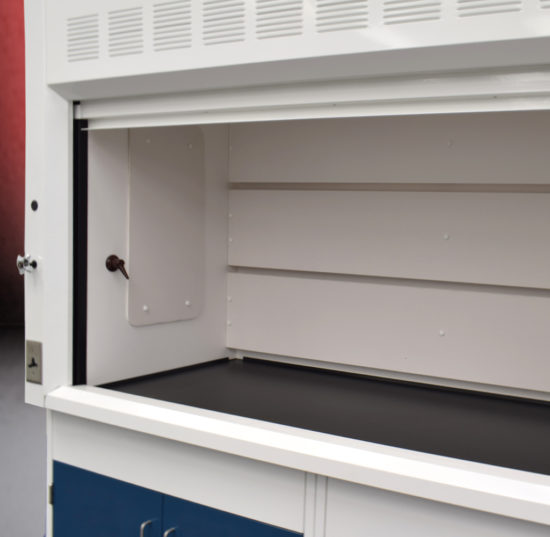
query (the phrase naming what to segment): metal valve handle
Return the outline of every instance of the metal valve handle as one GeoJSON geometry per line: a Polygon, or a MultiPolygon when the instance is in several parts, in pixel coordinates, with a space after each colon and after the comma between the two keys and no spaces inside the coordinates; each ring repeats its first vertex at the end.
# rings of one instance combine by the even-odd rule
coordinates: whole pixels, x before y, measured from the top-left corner
{"type": "Polygon", "coordinates": [[[123,274],[126,279],[129,279],[129,276],[125,268],[125,264],[124,260],[113,254],[113,255],[108,256],[105,263],[107,270],[115,273],[118,269],[123,274]]]}
{"type": "Polygon", "coordinates": [[[19,255],[17,256],[16,265],[20,275],[24,275],[26,271],[27,272],[33,272],[37,267],[37,261],[32,258],[29,253],[24,256],[19,255]]]}

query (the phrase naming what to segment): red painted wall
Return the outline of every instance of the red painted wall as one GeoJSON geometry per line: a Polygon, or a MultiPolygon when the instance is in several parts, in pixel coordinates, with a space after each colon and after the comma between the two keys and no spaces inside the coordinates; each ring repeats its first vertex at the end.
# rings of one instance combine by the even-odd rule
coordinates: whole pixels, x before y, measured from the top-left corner
{"type": "Polygon", "coordinates": [[[23,0],[0,0],[0,324],[23,324],[23,279],[18,273],[15,267],[15,260],[18,253],[23,253],[24,233],[24,181],[25,159],[25,114],[24,103],[25,87],[24,64],[24,33],[23,0]]]}

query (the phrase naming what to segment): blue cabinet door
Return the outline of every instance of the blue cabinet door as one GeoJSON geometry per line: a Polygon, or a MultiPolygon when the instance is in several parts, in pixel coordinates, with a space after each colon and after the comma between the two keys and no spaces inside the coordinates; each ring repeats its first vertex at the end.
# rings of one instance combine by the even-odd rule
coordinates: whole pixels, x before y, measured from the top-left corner
{"type": "Polygon", "coordinates": [[[295,532],[287,530],[194,503],[169,496],[164,497],[164,532],[175,527],[176,531],[170,533],[169,537],[297,537],[302,535],[295,532]]]}
{"type": "Polygon", "coordinates": [[[58,462],[54,462],[54,537],[139,537],[141,525],[145,522],[151,520],[144,529],[144,537],[161,537],[162,494],[111,478],[58,462]]]}

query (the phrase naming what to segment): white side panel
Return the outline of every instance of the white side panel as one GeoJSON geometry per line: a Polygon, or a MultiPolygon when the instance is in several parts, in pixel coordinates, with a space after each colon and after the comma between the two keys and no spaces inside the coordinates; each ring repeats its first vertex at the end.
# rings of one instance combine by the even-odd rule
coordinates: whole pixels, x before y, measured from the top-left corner
{"type": "Polygon", "coordinates": [[[397,282],[379,279],[310,277],[229,273],[227,346],[244,351],[254,351],[460,380],[550,392],[548,368],[550,297],[544,292],[485,289],[454,285],[397,282]]]}
{"type": "Polygon", "coordinates": [[[43,322],[43,359],[44,389],[46,393],[58,386],[70,383],[72,374],[73,292],[72,288],[73,256],[72,239],[73,220],[72,133],[72,105],[47,88],[45,111],[45,130],[43,134],[45,142],[43,206],[46,215],[42,231],[45,240],[43,266],[44,297],[43,322]]]}
{"type": "Polygon", "coordinates": [[[484,537],[546,537],[550,530],[549,526],[530,523],[411,497],[330,479],[328,485],[325,537],[428,537],[463,537],[467,536],[484,537]]]}
{"type": "Polygon", "coordinates": [[[305,476],[303,472],[172,441],[54,412],[53,429],[53,459],[98,473],[198,503],[299,532],[303,531],[303,522],[305,487],[305,476]]]}
{"type": "MultiPolygon", "coordinates": [[[[128,198],[129,188],[127,131],[90,132],[89,148],[88,289],[94,292],[88,292],[88,383],[96,384],[178,367],[225,356],[225,331],[227,236],[227,195],[226,188],[227,132],[223,127],[204,128],[205,154],[205,190],[206,200],[204,298],[204,307],[201,314],[193,320],[143,327],[131,327],[126,316],[126,280],[107,271],[105,267],[105,258],[113,252],[124,258],[128,253],[128,198]]],[[[168,279],[178,276],[179,267],[171,267],[159,276],[168,279]]],[[[179,236],[179,229],[174,231],[166,240],[167,249],[179,236]]]]}
{"type": "Polygon", "coordinates": [[[400,192],[344,192],[237,190],[230,193],[230,226],[229,265],[238,266],[366,275],[546,288],[550,287],[550,251],[543,245],[550,244],[550,194],[519,194],[400,192]]]}
{"type": "MultiPolygon", "coordinates": [[[[204,297],[204,222],[205,218],[204,181],[204,143],[201,130],[197,127],[175,127],[160,129],[137,129],[129,132],[129,159],[130,177],[129,200],[129,247],[128,270],[131,274],[128,284],[128,320],[133,327],[195,318],[202,312],[204,297]]],[[[121,280],[122,274],[118,273],[113,276],[121,280]]]]}
{"type": "Polygon", "coordinates": [[[44,75],[44,14],[41,3],[27,2],[25,8],[27,60],[26,68],[27,84],[26,174],[25,249],[38,263],[37,270],[25,275],[25,338],[42,342],[43,385],[26,384],[25,396],[27,402],[39,405],[44,405],[44,394],[58,386],[69,383],[71,378],[72,312],[72,178],[71,129],[72,113],[70,104],[46,86],[44,75]],[[38,210],[33,213],[29,207],[32,199],[38,201],[38,210]]]}
{"type": "MultiPolygon", "coordinates": [[[[39,270],[25,275],[25,339],[36,341],[43,341],[44,299],[44,277],[41,269],[44,255],[44,243],[43,228],[46,216],[41,203],[44,186],[44,170],[45,130],[43,110],[45,95],[45,89],[43,48],[41,42],[43,35],[43,3],[33,3],[32,8],[30,2],[25,2],[26,104],[26,119],[25,142],[26,155],[25,166],[25,252],[33,256],[39,263],[39,270]],[[38,200],[39,209],[36,213],[30,209],[31,200],[38,200]]],[[[27,403],[43,406],[43,386],[25,382],[25,399],[27,403]]],[[[7,264],[12,262],[15,271],[15,260],[7,259],[7,264]]],[[[25,379],[22,372],[21,383],[25,379]]]]}
{"type": "Polygon", "coordinates": [[[412,183],[548,183],[548,169],[550,161],[546,140],[550,129],[550,112],[519,112],[509,113],[394,117],[299,121],[242,124],[231,126],[230,181],[235,182],[412,183]]]}

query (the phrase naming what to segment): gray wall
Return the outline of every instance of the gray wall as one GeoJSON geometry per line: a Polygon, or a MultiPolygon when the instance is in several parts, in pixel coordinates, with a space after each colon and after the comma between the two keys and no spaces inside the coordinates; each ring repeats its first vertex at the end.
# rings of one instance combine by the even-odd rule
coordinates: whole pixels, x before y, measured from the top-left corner
{"type": "Polygon", "coordinates": [[[24,332],[22,328],[14,328],[0,327],[0,518],[1,534],[7,537],[43,537],[45,530],[46,480],[46,427],[44,410],[24,404],[24,332]]]}

